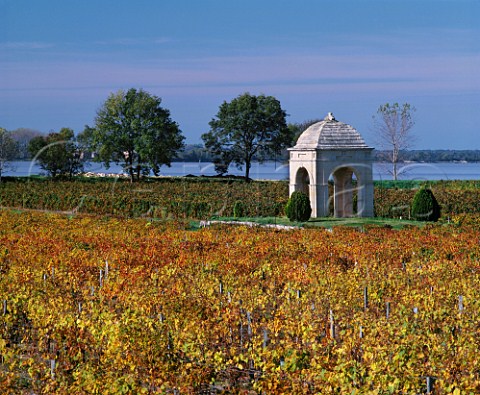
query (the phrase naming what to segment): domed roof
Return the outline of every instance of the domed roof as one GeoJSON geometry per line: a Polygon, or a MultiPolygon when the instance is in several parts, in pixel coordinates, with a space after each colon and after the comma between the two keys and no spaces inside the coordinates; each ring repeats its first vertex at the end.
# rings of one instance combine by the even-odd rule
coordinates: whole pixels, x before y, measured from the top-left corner
{"type": "Polygon", "coordinates": [[[367,146],[364,140],[357,130],[350,125],[337,121],[334,117],[332,113],[329,113],[323,120],[312,125],[303,132],[298,139],[294,149],[346,149],[371,149],[371,147],[367,146]]]}

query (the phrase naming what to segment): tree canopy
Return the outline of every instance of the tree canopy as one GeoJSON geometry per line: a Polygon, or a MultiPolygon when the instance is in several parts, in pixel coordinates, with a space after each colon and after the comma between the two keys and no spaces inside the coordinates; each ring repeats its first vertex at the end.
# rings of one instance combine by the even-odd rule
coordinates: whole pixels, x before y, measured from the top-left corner
{"type": "Polygon", "coordinates": [[[81,137],[82,141],[89,140],[91,149],[96,153],[94,161],[103,162],[108,169],[111,162],[121,164],[132,180],[137,180],[143,175],[147,175],[152,171],[155,175],[159,174],[161,165],[170,165],[172,160],[183,147],[184,138],[177,124],[171,120],[169,111],[161,106],[161,99],[142,90],[132,89],[125,91],[121,90],[116,93],[112,93],[98,110],[94,128],[87,128],[81,137]]]}
{"type": "Polygon", "coordinates": [[[234,163],[239,168],[245,167],[245,179],[249,180],[250,170],[253,158],[262,163],[269,155],[280,154],[281,150],[290,145],[292,140],[292,134],[286,123],[286,112],[282,109],[279,101],[275,97],[262,95],[257,96],[245,93],[229,102],[224,102],[220,107],[215,119],[210,122],[210,131],[201,135],[206,148],[213,157],[216,171],[222,174],[228,171],[229,164],[234,163]]]}
{"type": "Polygon", "coordinates": [[[38,161],[41,168],[46,171],[54,178],[61,176],[67,176],[71,177],[76,174],[83,171],[83,163],[81,159],[81,154],[77,147],[74,132],[71,128],[63,128],[58,132],[52,132],[45,136],[36,136],[31,139],[28,147],[33,159],[38,161]]]}
{"type": "Polygon", "coordinates": [[[407,103],[400,105],[397,103],[391,104],[387,103],[380,106],[377,111],[377,114],[373,116],[374,128],[379,148],[385,150],[388,154],[386,159],[392,163],[392,175],[394,180],[397,180],[399,171],[397,165],[401,158],[400,156],[403,151],[411,148],[414,140],[411,131],[415,123],[413,117],[413,112],[416,111],[414,107],[407,103]]]}
{"type": "Polygon", "coordinates": [[[0,183],[2,178],[2,174],[6,171],[11,168],[11,162],[16,156],[18,152],[18,145],[16,141],[12,138],[11,133],[0,127],[0,183]]]}

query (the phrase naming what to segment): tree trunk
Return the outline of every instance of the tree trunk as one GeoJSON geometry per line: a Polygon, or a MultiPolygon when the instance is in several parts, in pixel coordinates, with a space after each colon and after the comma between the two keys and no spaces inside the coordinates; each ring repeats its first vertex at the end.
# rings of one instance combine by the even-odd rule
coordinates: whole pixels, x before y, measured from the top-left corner
{"type": "Polygon", "coordinates": [[[134,170],[132,166],[132,164],[130,164],[128,168],[128,172],[130,179],[130,183],[133,183],[134,181],[134,177],[135,175],[134,170]]]}
{"type": "Polygon", "coordinates": [[[130,183],[133,183],[135,174],[133,166],[132,154],[133,153],[129,152],[125,162],[126,162],[127,167],[128,169],[128,173],[130,177],[130,183]]]}
{"type": "Polygon", "coordinates": [[[392,156],[391,160],[393,168],[392,174],[393,176],[394,181],[397,181],[398,177],[398,173],[397,166],[399,156],[398,151],[396,144],[394,144],[392,151],[392,156]]]}
{"type": "Polygon", "coordinates": [[[246,182],[250,182],[250,177],[249,177],[251,165],[251,161],[250,159],[246,159],[245,164],[245,180],[246,182]]]}

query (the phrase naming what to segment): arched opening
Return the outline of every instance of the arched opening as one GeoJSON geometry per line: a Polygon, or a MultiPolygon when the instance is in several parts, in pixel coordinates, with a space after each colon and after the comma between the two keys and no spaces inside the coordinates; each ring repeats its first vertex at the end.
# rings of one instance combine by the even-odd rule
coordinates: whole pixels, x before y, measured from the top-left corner
{"type": "Polygon", "coordinates": [[[308,171],[303,167],[302,167],[300,168],[299,168],[296,174],[295,181],[295,191],[300,191],[306,193],[310,198],[309,184],[310,186],[310,179],[308,171]]]}
{"type": "Polygon", "coordinates": [[[330,113],[322,120],[313,124],[305,129],[298,139],[295,146],[289,149],[290,157],[290,172],[289,193],[296,191],[308,191],[312,207],[312,217],[317,218],[327,216],[332,214],[338,217],[347,217],[351,216],[368,217],[373,216],[372,148],[367,145],[357,130],[350,125],[339,121],[330,113]],[[330,212],[329,208],[330,201],[332,208],[330,212]]]}
{"type": "Polygon", "coordinates": [[[340,167],[334,170],[330,177],[333,185],[329,199],[329,205],[334,216],[340,218],[356,216],[360,208],[359,203],[361,199],[361,189],[357,174],[354,168],[346,166],[348,167],[340,167]]]}

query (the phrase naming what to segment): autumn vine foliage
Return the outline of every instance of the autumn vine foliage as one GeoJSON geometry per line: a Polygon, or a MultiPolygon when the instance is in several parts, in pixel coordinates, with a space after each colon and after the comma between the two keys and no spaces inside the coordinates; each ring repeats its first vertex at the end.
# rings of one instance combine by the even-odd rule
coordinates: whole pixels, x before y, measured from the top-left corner
{"type": "Polygon", "coordinates": [[[335,393],[409,394],[426,392],[426,377],[435,377],[435,394],[480,394],[480,370],[478,361],[480,309],[480,236],[477,217],[447,225],[430,225],[398,231],[376,227],[359,229],[336,228],[332,230],[308,229],[289,231],[240,227],[219,227],[189,231],[179,222],[171,222],[1,210],[0,215],[0,387],[2,394],[123,394],[277,393],[300,394],[335,393]]]}

